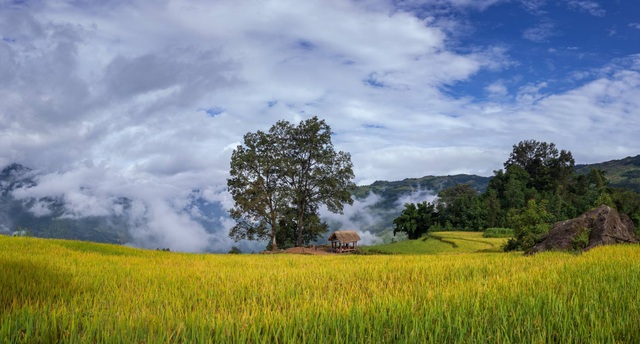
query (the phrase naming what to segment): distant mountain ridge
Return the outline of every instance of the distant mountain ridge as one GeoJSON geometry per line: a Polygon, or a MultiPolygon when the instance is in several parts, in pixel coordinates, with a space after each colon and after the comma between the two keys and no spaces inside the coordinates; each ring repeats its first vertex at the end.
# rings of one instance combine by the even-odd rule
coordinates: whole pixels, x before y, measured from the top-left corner
{"type": "MultiPolygon", "coordinates": [[[[38,173],[30,168],[19,164],[14,163],[4,168],[0,173],[0,234],[10,234],[14,232],[24,231],[20,234],[42,237],[83,240],[107,243],[123,244],[131,240],[128,231],[128,219],[124,216],[90,216],[79,218],[66,217],[64,199],[54,196],[37,198],[15,198],[13,192],[19,190],[37,186],[38,173]]],[[[121,198],[117,200],[122,204],[124,209],[128,209],[128,199],[121,198]]]]}
{"type": "MultiPolygon", "coordinates": [[[[358,186],[353,193],[356,198],[361,198],[366,197],[369,191],[380,195],[386,195],[393,200],[398,199],[397,195],[405,194],[421,188],[431,190],[437,192],[457,184],[461,184],[468,183],[480,192],[486,190],[489,180],[493,177],[486,177],[474,175],[462,174],[457,175],[439,176],[427,176],[419,178],[408,178],[398,181],[377,181],[369,185],[358,186]]],[[[631,189],[640,193],[640,155],[632,157],[627,157],[623,159],[591,164],[579,164],[574,167],[577,174],[586,175],[592,168],[601,170],[605,172],[605,176],[609,182],[611,187],[631,189]]]]}
{"type": "Polygon", "coordinates": [[[593,168],[601,170],[605,172],[605,177],[609,182],[611,187],[626,189],[630,189],[639,193],[640,193],[640,155],[632,157],[627,157],[622,159],[592,164],[582,164],[574,166],[577,174],[586,174],[593,168]]]}

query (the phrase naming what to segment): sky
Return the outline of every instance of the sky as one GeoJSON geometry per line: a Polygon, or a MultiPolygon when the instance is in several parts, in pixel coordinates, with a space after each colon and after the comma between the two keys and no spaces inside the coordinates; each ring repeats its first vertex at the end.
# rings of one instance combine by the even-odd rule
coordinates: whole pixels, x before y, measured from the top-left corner
{"type": "MultiPolygon", "coordinates": [[[[158,238],[163,243],[176,243],[178,249],[202,251],[211,239],[184,209],[194,191],[229,210],[233,203],[226,190],[230,155],[246,133],[267,129],[280,119],[295,123],[313,116],[325,119],[332,129],[334,148],[351,153],[357,184],[424,176],[466,173],[489,176],[507,160],[513,145],[528,139],[555,143],[558,148],[571,151],[577,163],[593,163],[640,154],[640,17],[640,2],[632,0],[277,0],[130,0],[0,0],[0,168],[16,161],[41,172],[39,186],[20,193],[17,197],[61,196],[69,203],[69,216],[112,214],[119,210],[113,199],[122,196],[136,200],[143,223],[139,239],[158,238]]],[[[223,218],[224,231],[234,224],[223,218]]]]}

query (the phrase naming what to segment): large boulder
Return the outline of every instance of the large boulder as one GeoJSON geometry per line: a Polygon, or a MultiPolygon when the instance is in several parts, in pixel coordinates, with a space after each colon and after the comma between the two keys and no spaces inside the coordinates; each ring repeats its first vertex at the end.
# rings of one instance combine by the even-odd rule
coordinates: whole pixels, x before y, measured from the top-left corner
{"type": "Polygon", "coordinates": [[[633,223],[627,215],[618,213],[614,208],[603,205],[576,218],[555,223],[552,227],[544,240],[529,250],[526,254],[531,254],[543,251],[552,250],[570,250],[574,251],[583,250],[587,250],[600,245],[606,245],[622,243],[636,243],[640,242],[635,233],[635,228],[633,223]]]}

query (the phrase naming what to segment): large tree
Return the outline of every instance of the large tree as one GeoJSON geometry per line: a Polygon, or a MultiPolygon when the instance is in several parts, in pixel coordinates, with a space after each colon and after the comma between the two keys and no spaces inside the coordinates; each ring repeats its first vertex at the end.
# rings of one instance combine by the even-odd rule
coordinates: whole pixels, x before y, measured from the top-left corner
{"type": "Polygon", "coordinates": [[[267,133],[261,132],[245,134],[245,146],[240,146],[233,152],[231,162],[231,177],[228,181],[229,190],[236,204],[230,214],[238,222],[229,235],[235,239],[271,239],[271,249],[277,249],[277,239],[284,223],[289,230],[293,225],[297,230],[296,246],[301,246],[305,240],[316,236],[319,229],[326,230],[316,219],[319,207],[324,204],[329,211],[342,213],[344,204],[353,204],[350,191],[356,185],[351,181],[354,177],[350,155],[344,152],[334,150],[331,140],[331,128],[323,121],[314,116],[296,126],[286,121],[278,121],[267,133]]]}
{"type": "Polygon", "coordinates": [[[235,207],[230,210],[231,217],[237,222],[230,232],[230,237],[237,241],[241,239],[256,240],[263,240],[270,239],[271,248],[277,249],[276,237],[279,230],[279,220],[286,206],[286,200],[287,190],[283,189],[281,184],[279,160],[280,144],[273,134],[260,131],[254,133],[247,133],[244,137],[244,146],[240,145],[232,152],[230,178],[227,182],[229,191],[235,202],[235,207]]]}
{"type": "Polygon", "coordinates": [[[325,205],[330,212],[342,213],[344,204],[352,204],[351,191],[356,185],[351,181],[354,177],[350,154],[340,151],[336,152],[331,141],[331,130],[324,120],[314,117],[300,123],[296,128],[285,123],[282,127],[287,127],[286,142],[282,162],[285,185],[290,192],[290,198],[292,206],[297,212],[296,222],[298,229],[296,246],[302,246],[305,229],[304,213],[316,213],[320,205],[325,205]]]}

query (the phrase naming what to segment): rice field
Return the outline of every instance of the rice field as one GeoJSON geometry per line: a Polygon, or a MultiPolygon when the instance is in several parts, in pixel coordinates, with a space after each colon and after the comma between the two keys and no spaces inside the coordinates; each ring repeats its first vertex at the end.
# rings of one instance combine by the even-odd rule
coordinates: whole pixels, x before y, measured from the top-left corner
{"type": "Polygon", "coordinates": [[[498,252],[502,251],[502,247],[508,238],[484,238],[482,232],[465,232],[447,231],[429,233],[428,237],[414,240],[404,240],[388,244],[363,247],[360,249],[366,253],[399,254],[446,254],[484,252],[498,252]]]}
{"type": "Polygon", "coordinates": [[[528,257],[518,253],[481,253],[446,255],[322,255],[208,255],[149,251],[116,246],[58,240],[0,237],[0,343],[381,343],[640,343],[640,246],[601,247],[583,254],[548,253],[528,257]]]}

